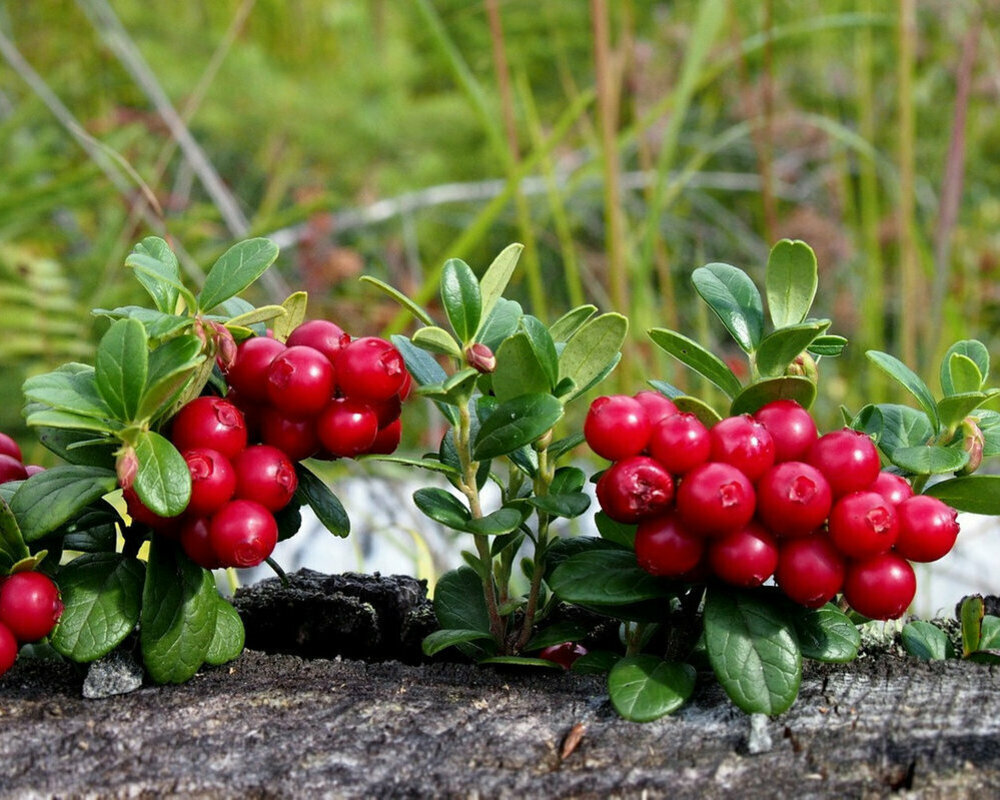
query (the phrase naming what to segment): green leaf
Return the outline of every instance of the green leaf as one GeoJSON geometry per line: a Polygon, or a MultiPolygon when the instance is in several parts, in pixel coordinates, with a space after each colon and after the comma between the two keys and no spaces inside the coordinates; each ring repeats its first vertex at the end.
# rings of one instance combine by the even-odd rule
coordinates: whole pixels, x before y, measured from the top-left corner
{"type": "Polygon", "coordinates": [[[461,629],[446,629],[435,631],[424,638],[422,642],[422,650],[425,656],[430,657],[447,648],[460,644],[491,639],[490,633],[481,630],[461,629]]]}
{"type": "Polygon", "coordinates": [[[496,369],[493,375],[493,386],[494,394],[501,403],[525,394],[546,394],[551,390],[552,384],[531,343],[528,334],[522,331],[505,339],[496,352],[496,369]]]}
{"type": "Polygon", "coordinates": [[[214,264],[207,275],[204,285],[197,299],[199,309],[204,312],[210,311],[241,292],[257,280],[278,257],[278,247],[271,241],[264,238],[253,238],[238,243],[229,248],[214,264]]]}
{"type": "Polygon", "coordinates": [[[459,359],[463,357],[461,347],[452,335],[442,328],[434,326],[429,326],[418,329],[413,335],[412,340],[413,344],[429,352],[447,355],[459,359]]]}
{"type": "Polygon", "coordinates": [[[119,525],[121,521],[119,514],[108,505],[85,510],[66,525],[63,543],[65,550],[91,553],[115,551],[119,525]]]}
{"type": "Polygon", "coordinates": [[[619,544],[629,549],[633,549],[637,526],[633,524],[628,524],[612,520],[604,511],[598,511],[595,515],[595,524],[602,539],[619,544]]]}
{"type": "Polygon", "coordinates": [[[308,293],[304,291],[297,291],[289,295],[281,304],[285,312],[282,316],[277,317],[272,324],[274,335],[278,341],[285,342],[294,329],[305,321],[308,303],[308,293]]]}
{"type": "Polygon", "coordinates": [[[161,537],[155,537],[151,543],[140,618],[140,645],[146,670],[155,683],[182,683],[191,678],[204,663],[214,638],[219,606],[215,582],[211,572],[196,565],[185,556],[177,546],[161,537]]]}
{"type": "Polygon", "coordinates": [[[949,348],[942,360],[940,372],[941,387],[945,395],[981,390],[990,371],[990,355],[985,345],[977,340],[971,339],[958,341],[949,348]]]}
{"type": "Polygon", "coordinates": [[[545,394],[531,394],[517,397],[501,404],[482,422],[474,440],[473,453],[475,460],[481,461],[504,455],[531,443],[551,429],[564,413],[562,403],[555,397],[545,394]]]}
{"type": "Polygon", "coordinates": [[[816,356],[836,357],[841,355],[848,344],[848,340],[845,337],[836,335],[823,335],[817,337],[807,348],[810,353],[816,356]]]}
{"type": "Polygon", "coordinates": [[[742,386],[733,372],[722,360],[693,340],[677,332],[662,328],[655,328],[648,331],[648,335],[656,345],[675,358],[704,377],[724,392],[728,397],[733,398],[740,393],[742,386]]]}
{"type": "Polygon", "coordinates": [[[938,498],[956,510],[969,513],[988,515],[1000,515],[1000,475],[982,475],[977,474],[949,479],[930,485],[924,490],[925,494],[938,498]]]}
{"type": "Polygon", "coordinates": [[[99,309],[94,309],[92,313],[96,316],[104,316],[114,320],[130,318],[137,320],[143,324],[148,337],[152,340],[164,339],[185,328],[191,327],[194,322],[193,318],[185,315],[167,314],[151,309],[139,306],[124,306],[113,310],[99,309]]]}
{"type": "Polygon", "coordinates": [[[111,469],[115,468],[114,452],[118,443],[105,437],[96,438],[92,432],[52,428],[38,428],[38,438],[45,447],[71,464],[111,469]]]}
{"type": "Polygon", "coordinates": [[[194,335],[183,335],[169,340],[155,349],[150,354],[147,382],[137,414],[139,420],[157,420],[170,410],[173,402],[191,379],[194,372],[204,361],[206,357],[202,354],[200,341],[194,335]]]}
{"type": "Polygon", "coordinates": [[[718,680],[735,704],[747,713],[779,714],[788,709],[796,698],[801,681],[802,670],[801,655],[794,628],[780,610],[780,606],[754,593],[713,586],[707,591],[704,612],[704,624],[707,655],[718,680]]]}
{"type": "Polygon", "coordinates": [[[700,399],[692,396],[683,395],[672,399],[680,412],[692,414],[707,427],[711,427],[722,419],[722,415],[712,407],[700,399]]]}
{"type": "Polygon", "coordinates": [[[761,341],[756,351],[756,361],[759,372],[766,377],[780,376],[793,361],[822,333],[831,325],[830,320],[817,320],[784,327],[774,331],[761,341]]]}
{"type": "Polygon", "coordinates": [[[492,311],[481,325],[476,337],[476,341],[482,343],[495,352],[506,338],[515,332],[518,328],[523,312],[521,305],[515,301],[511,301],[501,297],[497,301],[492,311]]]}
{"type": "Polygon", "coordinates": [[[784,239],[775,244],[769,255],[765,279],[765,291],[772,323],[776,329],[800,323],[805,319],[813,303],[818,286],[817,258],[811,247],[803,241],[784,239]]]}
{"type": "Polygon", "coordinates": [[[977,650],[969,656],[974,661],[993,664],[1000,663],[1000,617],[984,613],[980,628],[980,638],[977,650]]]}
{"type": "Polygon", "coordinates": [[[572,492],[574,493],[554,494],[530,497],[526,500],[534,507],[552,516],[568,518],[574,518],[583,514],[590,506],[590,497],[582,492],[572,492]]]}
{"type": "Polygon", "coordinates": [[[468,655],[479,658],[494,654],[495,645],[490,634],[490,621],[483,592],[483,583],[475,571],[468,567],[461,567],[444,574],[435,585],[433,603],[435,614],[442,629],[470,630],[482,632],[487,640],[480,643],[467,642],[460,647],[468,655]]]}
{"type": "Polygon", "coordinates": [[[115,433],[121,429],[121,423],[102,420],[65,411],[54,410],[35,404],[25,407],[25,419],[28,426],[81,431],[89,431],[97,433],[115,433]]]}
{"type": "Polygon", "coordinates": [[[114,553],[96,553],[80,556],[61,568],[59,574],[59,585],[65,609],[51,637],[51,644],[58,652],[76,662],[90,662],[107,654],[125,639],[139,621],[141,599],[146,566],[137,559],[114,553]]]}
{"type": "Polygon", "coordinates": [[[674,712],[684,705],[693,692],[696,676],[694,668],[687,664],[665,661],[651,655],[638,655],[622,658],[612,667],[608,676],[608,689],[611,702],[615,709],[623,718],[633,722],[649,722],[674,712]]]}
{"type": "Polygon", "coordinates": [[[522,656],[492,656],[480,660],[478,664],[484,664],[522,666],[538,667],[548,669],[562,669],[561,665],[546,659],[522,656]]]}
{"type": "Polygon", "coordinates": [[[413,499],[418,508],[428,517],[445,526],[464,531],[468,529],[471,514],[467,507],[455,496],[443,489],[435,487],[425,487],[414,491],[413,499]]]}
{"type": "Polygon", "coordinates": [[[571,555],[556,566],[548,580],[551,590],[563,602],[587,605],[615,606],[629,604],[645,600],[660,599],[670,596],[667,584],[639,567],[633,552],[616,549],[590,550],[571,555]]]}
{"type": "Polygon", "coordinates": [[[157,309],[166,314],[174,314],[177,310],[177,301],[181,294],[182,282],[177,257],[162,238],[150,236],[145,238],[133,248],[132,253],[125,259],[125,266],[133,268],[136,277],[152,298],[157,309]]]}
{"type": "Polygon", "coordinates": [[[30,553],[22,535],[16,519],[6,500],[0,497],[0,575],[5,575],[15,563],[25,558],[29,557],[30,553]]]}
{"type": "Polygon", "coordinates": [[[942,398],[937,405],[939,419],[942,426],[945,430],[954,430],[969,415],[977,408],[988,400],[989,396],[982,392],[974,391],[975,392],[957,393],[942,398]]]}
{"type": "Polygon", "coordinates": [[[182,513],[188,505],[191,491],[191,476],[187,463],[172,443],[158,433],[147,431],[136,436],[135,451],[138,462],[138,470],[135,477],[134,488],[139,498],[148,509],[161,517],[173,517],[182,513]]]}
{"type": "Polygon", "coordinates": [[[523,244],[514,243],[509,245],[497,255],[491,264],[484,273],[479,283],[479,292],[481,299],[481,321],[475,337],[477,341],[485,342],[481,335],[482,330],[504,293],[523,250],[523,244]]]}
{"type": "Polygon", "coordinates": [[[581,431],[554,441],[547,449],[549,457],[556,460],[585,442],[585,438],[581,431]]]}
{"type": "Polygon", "coordinates": [[[928,388],[921,378],[908,367],[896,358],[882,351],[869,350],[865,354],[871,361],[910,392],[917,400],[920,406],[930,420],[935,431],[940,427],[937,415],[936,404],[928,388]]]}
{"type": "MultiPolygon", "coordinates": [[[[587,475],[582,469],[572,466],[564,466],[558,468],[553,475],[548,491],[550,495],[568,494],[581,492],[587,483],[587,475]]],[[[551,455],[551,447],[548,454],[551,455]]]]}
{"type": "Polygon", "coordinates": [[[415,317],[426,325],[433,325],[434,321],[430,314],[424,309],[400,291],[388,284],[371,276],[363,275],[360,280],[377,288],[398,302],[411,313],[415,317]]]}
{"type": "Polygon", "coordinates": [[[217,614],[214,634],[205,657],[205,662],[212,665],[222,665],[235,659],[242,653],[245,642],[245,630],[241,619],[235,608],[226,600],[217,593],[217,614]]]}
{"type": "Polygon", "coordinates": [[[848,662],[857,657],[861,641],[857,626],[841,610],[830,602],[818,609],[795,607],[793,616],[795,630],[803,656],[817,661],[839,663],[848,662]]]}
{"type": "Polygon", "coordinates": [[[460,472],[456,467],[434,458],[413,458],[391,455],[358,456],[358,461],[376,461],[384,463],[391,463],[412,468],[417,468],[439,473],[454,477],[460,477],[460,472]]]}
{"type": "Polygon", "coordinates": [[[578,331],[580,327],[596,313],[597,307],[590,304],[579,306],[565,313],[550,326],[549,331],[550,335],[555,342],[566,342],[578,331]]]}
{"type": "Polygon", "coordinates": [[[552,624],[534,634],[524,648],[526,652],[538,651],[547,647],[562,644],[566,642],[575,642],[587,636],[590,631],[588,627],[579,623],[567,621],[552,624]]]}
{"type": "Polygon", "coordinates": [[[961,637],[964,657],[968,656],[979,648],[982,632],[982,623],[985,613],[985,604],[981,595],[973,595],[965,598],[962,602],[960,608],[961,637]]]}
{"type": "Polygon", "coordinates": [[[583,393],[591,386],[593,381],[606,373],[617,361],[628,330],[628,321],[623,315],[615,313],[606,313],[588,320],[565,345],[559,357],[559,380],[568,378],[574,381],[578,388],[569,399],[583,393]]]}
{"type": "Polygon", "coordinates": [[[749,385],[733,399],[730,409],[730,415],[734,416],[746,413],[754,413],[764,405],[775,400],[784,399],[794,400],[807,409],[811,407],[816,397],[816,385],[809,379],[797,376],[784,376],[763,380],[749,385]]]}
{"type": "Polygon", "coordinates": [[[27,400],[42,404],[51,408],[98,419],[108,419],[112,413],[108,405],[102,398],[97,388],[94,369],[83,365],[69,364],[50,372],[27,378],[22,387],[22,392],[27,400]]]}
{"type": "Polygon", "coordinates": [[[762,299],[754,283],[744,271],[729,264],[712,263],[694,270],[692,280],[697,291],[727,328],[734,339],[745,352],[753,353],[761,341],[764,323],[762,299]]]}
{"type": "Polygon", "coordinates": [[[296,465],[298,484],[295,496],[301,504],[308,504],[322,524],[333,534],[341,538],[348,537],[350,530],[350,521],[343,505],[327,484],[301,463],[296,465]]]}
{"type": "Polygon", "coordinates": [[[609,673],[616,663],[623,657],[619,654],[609,651],[590,651],[574,661],[570,669],[574,674],[592,675],[609,673]]]}
{"type": "Polygon", "coordinates": [[[442,384],[448,377],[445,371],[432,356],[422,349],[415,346],[407,337],[398,334],[391,337],[392,344],[400,351],[407,368],[417,385],[427,385],[442,384]]]}
{"type": "Polygon", "coordinates": [[[443,307],[456,336],[463,344],[469,342],[478,330],[483,311],[481,291],[475,275],[469,266],[461,259],[449,259],[444,265],[440,280],[440,293],[443,307]]]}
{"type": "Polygon", "coordinates": [[[547,391],[555,387],[559,379],[559,367],[558,356],[555,343],[546,326],[536,317],[529,315],[523,315],[520,322],[520,326],[527,337],[531,348],[547,379],[547,391]]]}
{"type": "Polygon", "coordinates": [[[956,656],[955,648],[947,634],[942,630],[929,622],[919,620],[910,622],[904,625],[901,632],[901,639],[903,647],[909,654],[923,660],[945,660],[956,656]]]}
{"type": "Polygon", "coordinates": [[[953,473],[961,469],[968,463],[969,455],[959,446],[915,446],[895,449],[892,453],[891,460],[893,464],[907,472],[921,475],[953,473]]]}
{"type": "Polygon", "coordinates": [[[935,435],[926,414],[912,407],[895,404],[879,404],[875,406],[866,406],[852,422],[851,426],[874,437],[879,448],[891,459],[894,452],[898,449],[926,445],[935,435]]]}
{"type": "Polygon", "coordinates": [[[95,380],[98,392],[111,411],[119,420],[130,421],[136,418],[146,381],[148,366],[148,343],[146,331],[139,321],[132,319],[124,319],[113,323],[100,341],[96,355],[95,380]]]}
{"type": "Polygon", "coordinates": [[[25,541],[33,542],[57,530],[89,505],[117,487],[117,477],[114,471],[85,466],[65,465],[51,468],[32,476],[20,485],[9,504],[18,522],[25,541]]]}
{"type": "Polygon", "coordinates": [[[517,530],[526,517],[519,509],[512,507],[502,507],[480,518],[470,519],[466,524],[464,529],[473,534],[489,536],[499,536],[517,530]]]}

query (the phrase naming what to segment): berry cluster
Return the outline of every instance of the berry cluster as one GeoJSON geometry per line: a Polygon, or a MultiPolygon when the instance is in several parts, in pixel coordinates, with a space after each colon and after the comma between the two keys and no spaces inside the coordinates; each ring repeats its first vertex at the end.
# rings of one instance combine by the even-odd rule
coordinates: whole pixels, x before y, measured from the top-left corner
{"type": "Polygon", "coordinates": [[[597,497],[604,512],[614,520],[638,525],[634,545],[639,564],[650,573],[690,582],[702,581],[711,576],[741,587],[757,587],[772,577],[790,600],[816,609],[841,593],[855,610],[870,618],[889,619],[901,616],[915,596],[916,580],[910,561],[929,562],[945,556],[954,544],[959,530],[956,511],[934,497],[915,494],[903,477],[882,470],[877,449],[868,436],[848,428],[820,435],[809,412],[792,400],[774,400],[753,414],[729,417],[708,428],[660,394],[644,390],[633,397],[622,395],[599,397],[590,405],[583,432],[594,452],[614,462],[597,482],[597,497]]]}
{"type": "Polygon", "coordinates": [[[39,572],[26,571],[12,574],[0,581],[0,676],[8,671],[15,662],[20,645],[39,641],[50,634],[62,613],[64,607],[57,587],[51,579],[39,572]]]}
{"type": "Polygon", "coordinates": [[[11,481],[23,480],[36,473],[43,470],[43,467],[35,465],[26,465],[23,460],[23,454],[17,442],[7,434],[0,432],[0,483],[11,481]]]}
{"type": "Polygon", "coordinates": [[[397,349],[390,342],[373,336],[353,340],[336,324],[320,319],[300,324],[284,343],[269,337],[253,337],[242,342],[224,372],[229,389],[225,397],[202,395],[183,406],[171,421],[169,438],[188,464],[192,482],[191,499],[182,516],[166,519],[157,516],[144,507],[132,488],[126,488],[124,494],[130,515],[161,533],[178,538],[188,557],[205,568],[257,566],[272,553],[279,535],[275,514],[290,504],[298,485],[295,463],[310,457],[332,459],[370,453],[393,453],[401,437],[400,407],[413,384],[397,349]]]}

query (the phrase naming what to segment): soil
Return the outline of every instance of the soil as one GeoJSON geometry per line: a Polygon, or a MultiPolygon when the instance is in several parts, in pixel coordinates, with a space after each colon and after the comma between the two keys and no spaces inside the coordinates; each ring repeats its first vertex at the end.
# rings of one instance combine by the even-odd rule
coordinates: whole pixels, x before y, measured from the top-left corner
{"type": "Polygon", "coordinates": [[[694,700],[673,717],[646,724],[624,722],[609,705],[602,679],[558,672],[419,661],[419,649],[402,650],[407,660],[356,660],[363,638],[387,656],[392,641],[418,643],[428,608],[418,583],[407,578],[332,577],[296,573],[290,591],[271,585],[242,594],[236,601],[246,619],[250,649],[230,665],[205,669],[186,685],[145,688],[97,701],[81,697],[82,673],[67,664],[22,658],[0,683],[0,797],[518,797],[872,797],[936,798],[989,797],[1000,795],[1000,673],[993,667],[956,661],[927,663],[899,655],[890,648],[870,649],[850,665],[808,665],[797,704],[780,718],[750,717],[737,710],[709,676],[700,681],[694,700]],[[313,602],[326,603],[329,614],[340,601],[356,610],[354,620],[342,625],[323,617],[321,634],[293,616],[313,602]],[[395,590],[403,589],[404,608],[379,607],[395,590]],[[312,657],[276,652],[297,642],[312,657]]]}

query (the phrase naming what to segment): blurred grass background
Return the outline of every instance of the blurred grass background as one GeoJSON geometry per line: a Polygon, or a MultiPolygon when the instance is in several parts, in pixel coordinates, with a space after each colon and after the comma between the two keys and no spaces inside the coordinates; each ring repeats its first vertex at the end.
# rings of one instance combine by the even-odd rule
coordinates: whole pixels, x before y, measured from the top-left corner
{"type": "Polygon", "coordinates": [[[936,363],[952,340],[975,336],[996,350],[1000,267],[1000,3],[996,0],[672,0],[411,0],[214,0],[210,4],[179,0],[0,0],[0,430],[10,431],[37,457],[20,421],[20,384],[26,374],[72,359],[86,360],[100,331],[88,310],[142,299],[121,263],[135,240],[164,232],[180,247],[192,282],[236,237],[270,235],[283,247],[278,273],[255,300],[291,287],[310,290],[312,316],[328,316],[359,336],[399,327],[396,309],[356,281],[368,272],[430,302],[443,259],[458,255],[479,271],[511,240],[526,243],[515,293],[531,312],[550,321],[573,304],[589,301],[632,319],[632,342],[614,381],[631,393],[650,377],[686,386],[687,378],[650,346],[643,332],[653,325],[674,327],[712,346],[725,338],[694,297],[688,275],[707,260],[735,263],[761,281],[768,248],[779,237],[805,238],[817,251],[821,273],[816,313],[834,318],[832,331],[852,340],[844,358],[824,361],[818,413],[825,427],[839,424],[838,405],[890,399],[893,390],[867,368],[863,351],[874,346],[902,357],[937,389],[936,363]]]}

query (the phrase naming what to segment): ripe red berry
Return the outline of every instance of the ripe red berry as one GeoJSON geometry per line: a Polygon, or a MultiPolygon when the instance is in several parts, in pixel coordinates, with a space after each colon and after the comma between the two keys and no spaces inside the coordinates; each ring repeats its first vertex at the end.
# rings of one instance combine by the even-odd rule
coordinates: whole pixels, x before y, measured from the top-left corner
{"type": "Polygon", "coordinates": [[[877,479],[880,469],[880,459],[876,448],[869,436],[849,428],[827,433],[817,439],[810,448],[805,460],[822,472],[829,482],[835,498],[854,491],[865,490],[877,479]]]}
{"type": "Polygon", "coordinates": [[[848,564],[843,590],[845,598],[854,610],[868,618],[884,620],[899,618],[904,613],[912,601],[916,591],[916,579],[913,569],[907,561],[895,553],[883,553],[859,562],[848,564]]]}
{"type": "Polygon", "coordinates": [[[645,520],[638,525],[634,543],[637,562],[642,569],[654,575],[679,579],[698,567],[701,562],[705,549],[705,539],[689,528],[675,511],[669,511],[663,515],[645,520]]]}
{"type": "Polygon", "coordinates": [[[846,556],[853,559],[864,559],[889,550],[897,540],[899,524],[895,508],[878,493],[869,491],[860,491],[847,494],[835,501],[829,517],[829,534],[834,545],[846,556]]]}
{"type": "Polygon", "coordinates": [[[23,463],[19,460],[10,455],[0,453],[0,483],[5,483],[9,481],[25,480],[28,476],[27,471],[23,463]]]}
{"type": "Polygon", "coordinates": [[[236,474],[230,461],[218,451],[207,448],[195,448],[181,454],[187,463],[191,478],[191,495],[185,513],[196,515],[209,515],[220,508],[231,499],[236,488],[236,474]]]}
{"type": "Polygon", "coordinates": [[[50,634],[62,613],[64,607],[57,587],[49,577],[37,571],[17,572],[6,578],[0,586],[0,623],[6,626],[20,643],[35,642],[50,634]]]}
{"type": "Polygon", "coordinates": [[[846,572],[846,560],[826,535],[818,534],[808,537],[785,540],[780,544],[778,562],[775,574],[776,583],[791,600],[809,608],[818,608],[830,601],[841,590],[846,572]]]}
{"type": "Polygon", "coordinates": [[[772,576],[778,563],[779,551],[777,541],[764,527],[752,521],[747,525],[720,538],[710,541],[708,547],[708,559],[712,572],[723,581],[738,586],[749,588],[759,586],[772,576]]]}
{"type": "Polygon", "coordinates": [[[7,672],[13,665],[16,660],[19,648],[18,642],[12,632],[4,625],[0,622],[0,676],[7,672]]]}
{"type": "Polygon", "coordinates": [[[560,644],[554,645],[544,648],[538,653],[538,657],[552,662],[558,664],[566,670],[570,669],[575,661],[582,656],[587,654],[587,649],[578,643],[574,642],[565,642],[560,644]]]}
{"type": "Polygon", "coordinates": [[[213,549],[210,536],[210,517],[191,517],[185,519],[180,529],[179,538],[182,548],[186,554],[193,562],[206,569],[216,569],[224,566],[213,549]]]}
{"type": "Polygon", "coordinates": [[[774,462],[774,445],[770,435],[765,427],[747,414],[722,419],[709,430],[711,446],[711,461],[727,463],[736,467],[754,483],[774,462]]]}
{"type": "Polygon", "coordinates": [[[397,394],[388,399],[383,401],[367,401],[367,405],[369,405],[376,414],[379,427],[382,428],[399,418],[401,412],[402,402],[397,394]]]}
{"type": "Polygon", "coordinates": [[[7,434],[0,432],[0,454],[10,456],[19,462],[23,462],[23,454],[21,449],[15,440],[7,434]]]}
{"type": "Polygon", "coordinates": [[[317,414],[327,405],[334,393],[334,370],[329,360],[320,351],[304,346],[289,347],[275,357],[268,368],[266,380],[268,401],[275,407],[290,415],[308,417],[317,414]]]}
{"type": "Polygon", "coordinates": [[[583,433],[590,448],[597,454],[612,461],[616,461],[637,455],[645,449],[649,439],[651,426],[642,403],[636,399],[625,395],[600,396],[592,402],[585,419],[583,433]]]}
{"type": "Polygon", "coordinates": [[[406,378],[407,372],[401,355],[392,343],[382,338],[369,336],[356,339],[338,352],[335,362],[337,387],[342,395],[359,399],[377,401],[386,400],[400,393],[406,378]]]}
{"type": "Polygon", "coordinates": [[[292,331],[285,342],[288,347],[299,346],[307,346],[319,351],[330,360],[332,364],[339,351],[348,345],[351,340],[349,335],[339,326],[328,320],[317,319],[303,322],[292,331]]]}
{"type": "Polygon", "coordinates": [[[405,402],[408,398],[413,388],[413,381],[412,377],[408,371],[405,371],[403,383],[398,393],[399,398],[401,402],[405,402]]]}
{"type": "Polygon", "coordinates": [[[256,501],[270,511],[279,511],[290,502],[298,486],[298,480],[294,466],[285,453],[275,447],[263,444],[248,447],[233,460],[236,482],[234,497],[256,501]]]}
{"type": "Polygon", "coordinates": [[[596,485],[596,492],[599,503],[607,515],[618,522],[632,523],[661,514],[669,508],[675,495],[673,478],[660,463],[647,456],[633,456],[617,462],[604,472],[596,485]]]}
{"type": "Polygon", "coordinates": [[[907,480],[901,476],[887,471],[881,471],[868,490],[877,492],[893,505],[897,506],[905,500],[913,496],[913,489],[907,480]]]}
{"type": "Polygon", "coordinates": [[[143,503],[133,486],[123,490],[123,497],[125,501],[128,514],[134,522],[144,524],[157,531],[168,531],[175,527],[179,520],[179,516],[171,517],[164,517],[156,514],[143,503]]]}
{"type": "Polygon", "coordinates": [[[316,429],[315,419],[293,417],[275,408],[265,408],[260,417],[260,438],[263,443],[277,448],[282,451],[293,461],[300,461],[313,455],[320,450],[321,445],[316,429]]]}
{"type": "Polygon", "coordinates": [[[693,469],[684,476],[677,491],[677,507],[686,524],[694,530],[706,536],[721,536],[745,526],[754,515],[756,499],[754,489],[749,479],[737,468],[729,464],[714,462],[708,462],[693,469]]]}
{"type": "Polygon", "coordinates": [[[936,561],[949,553],[955,543],[960,528],[957,518],[957,511],[939,499],[926,495],[915,495],[901,502],[895,509],[899,518],[899,533],[894,546],[897,554],[911,561],[924,562],[936,561]]]}
{"type": "Polygon", "coordinates": [[[679,413],[662,420],[652,428],[648,446],[650,455],[674,475],[683,475],[695,467],[708,461],[712,449],[708,430],[692,413],[679,413]]]}
{"type": "Polygon", "coordinates": [[[237,407],[223,398],[208,395],[195,398],[180,409],[173,419],[170,432],[170,440],[180,452],[197,448],[207,447],[217,451],[230,460],[246,447],[248,434],[244,417],[237,407]]]}
{"type": "Polygon", "coordinates": [[[645,411],[650,424],[654,426],[667,417],[679,413],[677,406],[668,398],[659,392],[648,390],[643,390],[636,393],[634,397],[642,406],[645,411]]]}
{"type": "Polygon", "coordinates": [[[329,455],[335,457],[351,457],[367,452],[372,446],[378,433],[378,422],[376,414],[367,404],[351,398],[337,398],[329,404],[316,420],[316,427],[321,443],[329,455]]]}
{"type": "Polygon", "coordinates": [[[832,493],[827,481],[820,471],[808,464],[797,461],[786,461],[773,465],[757,482],[757,515],[770,531],[779,536],[793,537],[809,535],[823,524],[828,517],[832,504],[832,493]]]}
{"type": "Polygon", "coordinates": [[[776,462],[796,460],[803,460],[818,435],[816,424],[808,411],[795,401],[788,399],[774,400],[763,406],[754,413],[754,418],[766,428],[771,435],[774,445],[776,462]]]}
{"type": "Polygon", "coordinates": [[[257,566],[272,553],[277,541],[278,532],[276,522],[270,511],[260,504],[251,500],[237,499],[231,501],[210,518],[209,537],[212,549],[223,566],[245,568],[257,566]]]}
{"type": "Polygon", "coordinates": [[[238,346],[235,361],[230,367],[226,375],[229,386],[240,394],[247,403],[262,403],[267,401],[267,392],[266,379],[268,368],[275,357],[287,348],[284,344],[272,338],[264,336],[246,339],[238,346]]]}
{"type": "Polygon", "coordinates": [[[401,440],[402,428],[402,423],[400,419],[397,419],[378,430],[375,440],[367,452],[371,454],[375,454],[388,455],[393,453],[398,447],[401,440]]]}

